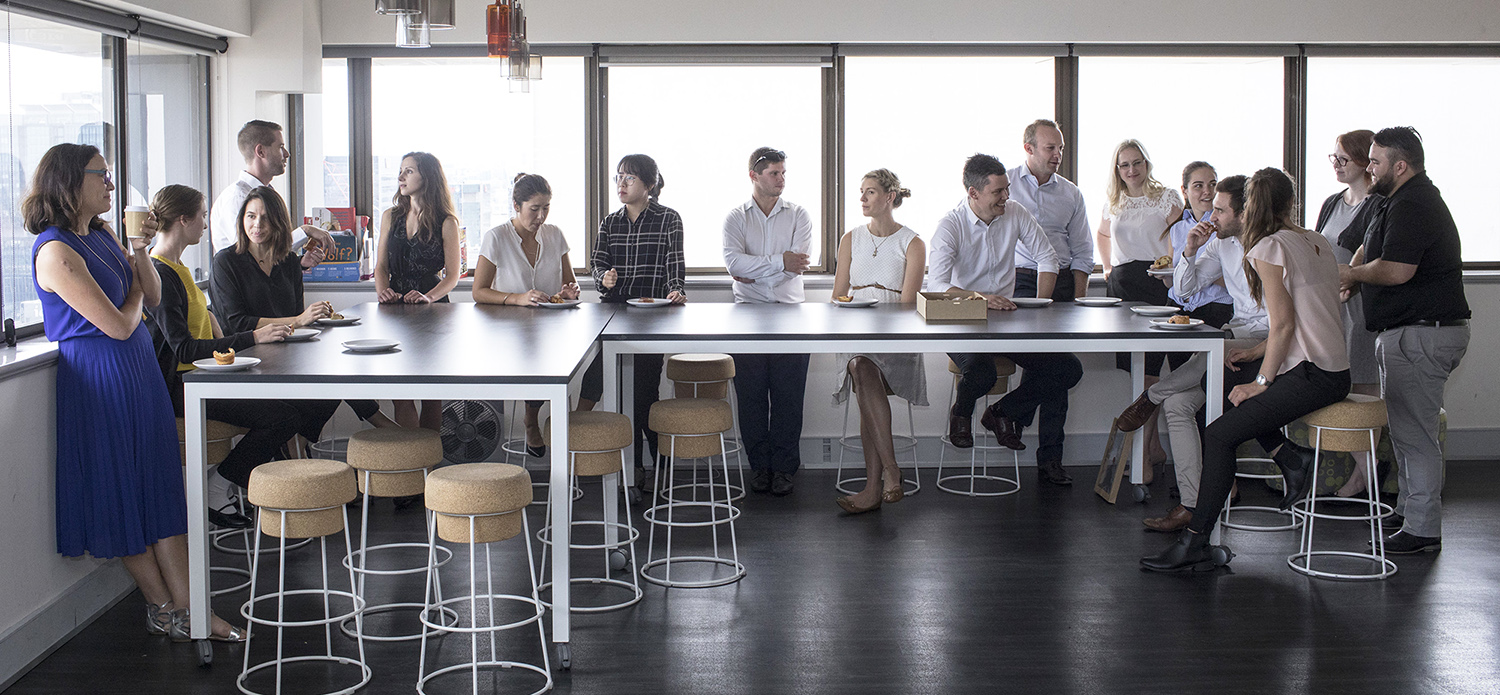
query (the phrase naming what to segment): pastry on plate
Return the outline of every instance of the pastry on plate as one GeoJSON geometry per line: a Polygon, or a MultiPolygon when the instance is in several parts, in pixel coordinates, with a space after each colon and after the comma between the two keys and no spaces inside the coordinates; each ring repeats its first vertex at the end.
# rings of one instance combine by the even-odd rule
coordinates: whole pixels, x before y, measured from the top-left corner
{"type": "Polygon", "coordinates": [[[833,298],[835,302],[848,302],[853,301],[853,297],[846,295],[840,295],[833,298]]]}
{"type": "Polygon", "coordinates": [[[1156,259],[1153,263],[1151,267],[1152,270],[1163,270],[1172,267],[1172,261],[1170,256],[1165,255],[1156,259]]]}
{"type": "Polygon", "coordinates": [[[1191,320],[1189,316],[1180,314],[1171,317],[1167,322],[1174,324],[1190,324],[1191,320]]]}
{"type": "Polygon", "coordinates": [[[213,355],[215,362],[219,365],[230,365],[234,363],[235,359],[235,351],[232,347],[225,352],[214,351],[213,355]]]}

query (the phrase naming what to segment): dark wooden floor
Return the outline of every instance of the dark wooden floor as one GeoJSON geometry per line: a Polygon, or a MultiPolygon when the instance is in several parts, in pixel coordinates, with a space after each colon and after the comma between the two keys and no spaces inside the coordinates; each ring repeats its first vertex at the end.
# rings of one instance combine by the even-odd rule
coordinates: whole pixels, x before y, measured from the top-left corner
{"type": "MultiPolygon", "coordinates": [[[[734,586],[695,590],[648,588],[641,604],[620,612],[574,617],[572,671],[555,673],[559,693],[1194,693],[1500,693],[1500,553],[1500,467],[1491,461],[1451,464],[1447,484],[1444,552],[1398,559],[1401,572],[1384,582],[1344,583],[1308,579],[1287,569],[1283,557],[1297,548],[1294,534],[1226,533],[1237,557],[1228,569],[1197,575],[1159,576],[1137,570],[1137,558],[1162,548],[1167,538],[1142,531],[1138,518],[1173,505],[1161,481],[1148,504],[1106,505],[1081,481],[1093,471],[1073,469],[1080,483],[1069,489],[1036,486],[1031,469],[1024,469],[1025,490],[1011,497],[975,500],[946,495],[932,487],[896,505],[857,518],[840,517],[832,503],[832,471],[804,471],[790,498],[750,497],[739,527],[741,554],[750,575],[734,586]]],[[[243,649],[219,644],[212,669],[196,669],[193,648],[144,634],[138,594],[124,601],[14,685],[6,694],[99,692],[160,694],[233,692],[243,649]]],[[[375,676],[365,693],[412,693],[419,651],[413,642],[367,645],[375,676]]],[[[372,511],[372,534],[385,540],[420,528],[420,515],[382,503],[372,511]]],[[[524,583],[522,545],[511,541],[493,564],[511,590],[524,583]]],[[[287,684],[288,693],[314,692],[327,674],[306,668],[287,684]]],[[[466,638],[450,637],[428,652],[449,659],[469,653],[466,638]]],[[[1329,541],[1359,547],[1361,530],[1327,525],[1329,541]]],[[[316,547],[297,551],[297,574],[309,577],[316,547]]],[[[541,657],[533,642],[506,641],[523,658],[541,657]]],[[[244,594],[217,600],[220,615],[235,614],[244,594]]],[[[468,681],[455,678],[444,692],[468,692],[468,681]]],[[[536,686],[541,682],[512,673],[508,684],[536,686]]],[[[449,592],[465,583],[455,564],[449,592]]],[[[592,488],[581,504],[596,504],[592,488]]],[[[1246,489],[1249,498],[1270,496],[1246,489]]]]}

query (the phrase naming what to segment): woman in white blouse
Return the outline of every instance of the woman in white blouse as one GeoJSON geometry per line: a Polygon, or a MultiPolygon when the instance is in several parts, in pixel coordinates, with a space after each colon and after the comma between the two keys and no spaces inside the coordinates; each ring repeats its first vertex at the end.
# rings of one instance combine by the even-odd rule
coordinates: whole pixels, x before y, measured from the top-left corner
{"type": "MultiPolygon", "coordinates": [[[[472,294],[477,303],[529,306],[547,302],[555,295],[565,299],[578,299],[580,292],[568,254],[569,248],[561,230],[554,225],[546,224],[552,194],[549,183],[541,176],[521,173],[513,181],[514,217],[507,222],[488,230],[483,237],[475,270],[472,294]]],[[[546,449],[538,421],[542,401],[527,401],[524,416],[527,452],[533,456],[545,456],[546,449]]],[[[579,409],[590,410],[600,397],[602,380],[598,390],[591,390],[590,380],[585,379],[579,409]]]]}

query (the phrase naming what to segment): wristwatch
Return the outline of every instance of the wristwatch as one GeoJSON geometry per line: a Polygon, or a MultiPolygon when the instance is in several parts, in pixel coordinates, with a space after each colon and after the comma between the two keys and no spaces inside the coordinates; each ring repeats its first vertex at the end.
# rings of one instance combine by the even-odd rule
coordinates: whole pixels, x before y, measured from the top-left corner
{"type": "Polygon", "coordinates": [[[1264,374],[1257,374],[1254,380],[1254,383],[1261,386],[1269,386],[1270,382],[1264,374]]]}

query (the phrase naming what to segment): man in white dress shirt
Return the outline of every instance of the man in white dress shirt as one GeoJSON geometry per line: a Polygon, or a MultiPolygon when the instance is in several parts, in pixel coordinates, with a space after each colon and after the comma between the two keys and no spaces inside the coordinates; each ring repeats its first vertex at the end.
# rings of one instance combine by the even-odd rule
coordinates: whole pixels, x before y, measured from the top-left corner
{"type": "MultiPolygon", "coordinates": [[[[1087,295],[1088,280],[1094,266],[1093,241],[1083,196],[1077,186],[1058,173],[1065,145],[1063,136],[1055,121],[1039,119],[1026,127],[1023,133],[1023,146],[1027,155],[1025,163],[1006,172],[1011,185],[1011,199],[1021,204],[1041,225],[1056,252],[1059,269],[1051,296],[1056,301],[1063,302],[1087,295]]],[[[1015,296],[1037,297],[1037,263],[1024,245],[1018,245],[1015,254],[1017,272],[1015,296]]]]}
{"type": "MultiPolygon", "coordinates": [[[[976,292],[984,295],[991,310],[1014,311],[1015,259],[1018,246],[1025,246],[1038,265],[1037,290],[1042,297],[1051,296],[1058,271],[1056,250],[1035,218],[1017,202],[1009,199],[1010,185],[1005,167],[993,156],[977,154],[968,159],[962,172],[967,198],[939,221],[930,245],[928,286],[935,291],[976,292]]],[[[980,423],[995,434],[999,445],[1022,451],[1021,431],[1039,413],[1039,447],[1037,456],[1039,476],[1050,484],[1069,485],[1072,481],[1062,468],[1064,429],[1068,406],[1068,391],[1082,378],[1082,365],[1074,355],[1066,353],[1017,353],[1004,355],[1025,371],[1021,384],[986,410],[980,423]]],[[[992,354],[949,354],[961,372],[949,425],[949,440],[958,448],[972,447],[972,416],[976,401],[989,392],[998,379],[992,354]]]]}
{"type": "MultiPolygon", "coordinates": [[[[735,281],[732,289],[737,303],[800,303],[805,300],[802,274],[809,268],[812,226],[808,211],[782,198],[786,177],[785,153],[770,147],[760,147],[749,158],[749,177],[752,184],[752,198],[729,213],[724,221],[723,250],[726,266],[735,281]]],[[[809,359],[807,354],[733,355],[740,431],[751,468],[750,490],[782,496],[793,492],[793,476],[799,468],[804,396],[809,359]]]]}
{"type": "MultiPolygon", "coordinates": [[[[245,161],[245,167],[236,181],[222,191],[213,201],[210,222],[214,251],[233,247],[237,240],[236,220],[245,201],[251,191],[260,186],[269,186],[273,178],[284,174],[290,154],[285,146],[281,125],[266,121],[253,120],[244,124],[237,137],[237,146],[245,161]]],[[[333,248],[332,238],[324,229],[311,225],[297,226],[293,220],[293,249],[302,248],[310,237],[318,242],[317,248],[304,254],[302,261],[304,269],[313,267],[323,259],[325,253],[333,248]]]]}
{"type": "MultiPolygon", "coordinates": [[[[1258,372],[1269,329],[1267,311],[1252,297],[1244,269],[1244,250],[1239,239],[1242,232],[1246,176],[1230,176],[1218,183],[1211,216],[1189,231],[1181,256],[1175,262],[1173,283],[1181,296],[1188,296],[1221,280],[1234,305],[1234,317],[1222,327],[1232,336],[1226,341],[1225,394],[1236,385],[1252,381],[1258,372]]],[[[1208,370],[1204,355],[1195,352],[1192,358],[1146,390],[1116,421],[1120,431],[1132,431],[1141,427],[1158,407],[1162,408],[1167,420],[1180,501],[1165,517],[1143,519],[1148,529],[1174,533],[1189,524],[1195,511],[1202,468],[1202,449],[1197,414],[1207,400],[1201,382],[1208,370]]]]}

